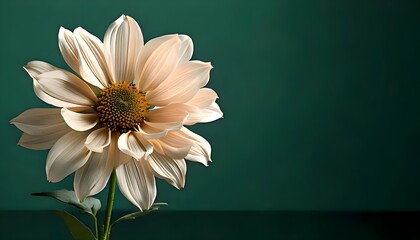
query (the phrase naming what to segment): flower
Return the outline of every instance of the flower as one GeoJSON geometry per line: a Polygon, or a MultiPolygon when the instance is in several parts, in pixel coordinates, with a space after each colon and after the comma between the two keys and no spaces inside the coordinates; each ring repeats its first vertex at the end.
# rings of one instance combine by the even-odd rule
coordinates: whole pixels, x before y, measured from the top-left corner
{"type": "Polygon", "coordinates": [[[77,75],[41,61],[31,61],[24,68],[32,78],[35,94],[42,100],[58,108],[36,108],[27,110],[10,121],[23,132],[18,144],[29,149],[39,150],[50,149],[46,161],[46,173],[48,181],[58,182],[75,171],[74,188],[79,201],[98,193],[104,189],[112,172],[115,168],[119,188],[125,197],[141,210],[149,209],[153,203],[157,194],[155,177],[164,179],[178,189],[185,186],[186,164],[185,159],[206,165],[210,162],[211,146],[205,139],[189,130],[184,126],[202,122],[210,122],[222,117],[222,113],[216,101],[218,97],[213,89],[203,87],[208,83],[212,64],[199,61],[192,61],[193,45],[191,38],[185,35],[176,34],[157,37],[144,44],[141,29],[135,20],[128,16],[123,15],[107,28],[103,42],[85,30],[79,27],[72,32],[61,27],[58,34],[59,48],[67,64],[75,71],[77,75]]]}

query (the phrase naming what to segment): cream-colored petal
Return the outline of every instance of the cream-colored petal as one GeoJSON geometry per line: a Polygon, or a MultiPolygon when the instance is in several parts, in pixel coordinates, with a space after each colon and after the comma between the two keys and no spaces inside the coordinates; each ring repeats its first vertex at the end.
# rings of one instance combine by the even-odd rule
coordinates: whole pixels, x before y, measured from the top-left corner
{"type": "Polygon", "coordinates": [[[84,145],[85,140],[89,132],[83,132],[71,131],[59,139],[54,145],[49,152],[47,157],[46,166],[46,172],[48,181],[55,182],[59,182],[67,176],[81,167],[86,163],[91,153],[84,145]]]}
{"type": "Polygon", "coordinates": [[[15,118],[11,120],[12,125],[13,124],[25,133],[23,134],[18,143],[20,145],[27,148],[37,150],[42,150],[51,148],[58,139],[67,133],[71,130],[64,121],[60,114],[60,108],[33,108],[35,109],[30,109],[24,112],[15,118]]]}
{"type": "Polygon", "coordinates": [[[108,86],[112,81],[110,72],[108,68],[107,59],[109,59],[108,53],[104,49],[103,43],[99,39],[80,27],[74,30],[74,35],[76,40],[79,47],[81,63],[84,70],[88,76],[82,76],[86,79],[93,79],[99,81],[102,85],[94,85],[100,88],[108,86]]]}
{"type": "Polygon", "coordinates": [[[165,153],[162,147],[161,143],[162,142],[158,140],[160,139],[149,139],[149,141],[153,146],[153,151],[156,152],[157,152],[164,155],[165,153]]]}
{"type": "Polygon", "coordinates": [[[168,132],[168,130],[155,128],[148,125],[147,123],[143,122],[139,125],[139,132],[147,139],[153,139],[165,137],[168,132]]]}
{"type": "Polygon", "coordinates": [[[152,105],[156,106],[160,106],[167,105],[173,103],[184,103],[188,101],[194,97],[200,88],[201,88],[207,84],[209,80],[209,75],[212,68],[211,64],[198,61],[189,61],[181,64],[174,70],[170,76],[157,87],[149,92],[147,95],[148,102],[152,105]]]}
{"type": "Polygon", "coordinates": [[[180,33],[179,37],[181,41],[180,51],[179,58],[179,62],[183,62],[188,61],[190,60],[193,54],[193,44],[192,40],[189,36],[181,34],[180,33]]]}
{"type": "Polygon", "coordinates": [[[138,56],[143,45],[143,36],[140,27],[134,19],[128,16],[123,15],[111,24],[106,33],[104,39],[104,47],[110,54],[109,68],[113,70],[113,78],[115,82],[132,82],[134,79],[134,69],[138,56]]]}
{"type": "Polygon", "coordinates": [[[201,88],[192,99],[185,103],[188,105],[196,106],[197,107],[201,108],[205,108],[209,106],[216,101],[217,98],[218,100],[218,96],[217,93],[213,90],[209,88],[201,88]]]}
{"type": "Polygon", "coordinates": [[[60,108],[34,108],[25,111],[10,121],[13,124],[22,131],[31,135],[40,135],[52,132],[58,126],[63,126],[64,121],[60,113],[60,108]]]}
{"type": "Polygon", "coordinates": [[[184,141],[189,141],[192,146],[189,153],[185,158],[185,159],[196,162],[200,162],[206,166],[208,166],[208,163],[211,162],[211,147],[208,141],[199,135],[191,131],[184,127],[183,127],[178,131],[172,132],[180,138],[184,138],[186,140],[184,141]]]}
{"type": "Polygon", "coordinates": [[[59,47],[64,59],[69,66],[77,73],[84,78],[85,81],[91,84],[96,87],[103,88],[102,83],[98,81],[98,80],[92,73],[84,60],[81,56],[81,52],[80,52],[78,44],[74,34],[70,31],[62,27],[61,27],[59,31],[59,37],[58,35],[59,43],[59,47]]]}
{"type": "Polygon", "coordinates": [[[60,69],[52,65],[45,62],[39,61],[32,61],[23,67],[26,72],[30,75],[33,80],[33,86],[35,94],[42,100],[47,103],[57,107],[73,107],[78,105],[59,100],[50,96],[43,91],[41,89],[36,79],[40,74],[60,69]]]}
{"type": "Polygon", "coordinates": [[[170,131],[165,137],[151,140],[151,142],[156,150],[160,153],[165,155],[173,159],[182,159],[186,157],[189,153],[192,146],[193,145],[190,140],[177,134],[176,135],[177,131],[170,131]]]}
{"type": "Polygon", "coordinates": [[[155,175],[160,178],[165,179],[169,183],[178,189],[185,187],[185,180],[187,168],[186,163],[184,159],[173,159],[167,156],[156,153],[150,155],[149,161],[150,165],[154,171],[155,175]]]}
{"type": "Polygon", "coordinates": [[[118,168],[117,167],[130,161],[131,161],[132,157],[122,152],[121,151],[118,147],[118,140],[121,134],[118,132],[111,132],[110,142],[116,144],[110,144],[109,146],[113,148],[114,156],[114,168],[118,168]]]}
{"type": "Polygon", "coordinates": [[[74,36],[73,32],[62,27],[60,27],[58,36],[58,40],[59,48],[65,61],[74,71],[78,73],[80,68],[80,59],[79,52],[76,40],[74,36]]]}
{"type": "Polygon", "coordinates": [[[218,119],[224,116],[218,105],[215,101],[218,97],[216,93],[212,89],[206,88],[201,88],[193,98],[184,105],[185,109],[189,114],[189,115],[183,125],[191,125],[195,124],[199,122],[210,122],[218,119]]]}
{"type": "Polygon", "coordinates": [[[90,107],[75,107],[71,108],[62,108],[61,110],[61,114],[68,126],[77,131],[84,131],[88,130],[92,128],[97,124],[99,120],[98,115],[95,110],[90,107]]]}
{"type": "MultiPolygon", "coordinates": [[[[176,38],[176,34],[172,34],[170,35],[166,35],[158,37],[155,38],[150,40],[143,46],[136,62],[135,71],[135,79],[134,83],[139,86],[139,82],[140,72],[146,62],[153,52],[158,48],[164,43],[175,38],[176,38]]],[[[146,89],[142,89],[143,92],[146,89]]]]}
{"type": "Polygon", "coordinates": [[[170,75],[177,65],[179,60],[179,55],[181,42],[178,35],[171,35],[169,36],[165,36],[153,39],[145,44],[141,51],[136,65],[135,74],[135,83],[142,91],[146,92],[155,88],[170,75]]]}
{"type": "Polygon", "coordinates": [[[152,205],[156,197],[157,193],[156,185],[154,176],[153,171],[149,165],[148,160],[132,160],[127,163],[119,166],[116,170],[118,183],[119,188],[121,192],[125,197],[142,211],[149,209],[152,205]]]}
{"type": "Polygon", "coordinates": [[[70,128],[63,122],[62,124],[56,125],[52,128],[49,129],[52,130],[41,135],[32,135],[25,133],[23,133],[18,143],[18,145],[19,145],[26,148],[34,150],[44,150],[52,148],[52,147],[57,141],[59,139],[66,134],[71,131],[73,130],[70,128]]]}
{"type": "Polygon", "coordinates": [[[202,109],[197,108],[193,107],[190,107],[189,114],[189,116],[184,123],[184,125],[193,125],[200,122],[203,123],[211,122],[223,117],[223,113],[221,112],[220,108],[217,103],[212,103],[211,105],[206,108],[202,109]]]}
{"type": "Polygon", "coordinates": [[[104,148],[103,152],[99,153],[94,151],[85,165],[76,171],[74,179],[74,187],[76,195],[80,201],[83,201],[86,197],[94,195],[98,193],[104,189],[107,183],[112,171],[114,167],[114,163],[116,156],[115,151],[115,147],[116,143],[114,142],[109,146],[104,148]]]}
{"type": "Polygon", "coordinates": [[[111,132],[107,127],[103,127],[95,130],[90,133],[87,138],[85,142],[85,146],[90,150],[96,152],[103,152],[103,149],[108,146],[111,142],[111,132]]]}
{"type": "Polygon", "coordinates": [[[124,153],[120,151],[117,145],[117,155],[115,163],[115,166],[114,167],[116,168],[123,164],[125,164],[135,158],[133,158],[133,157],[124,153]]]}
{"type": "Polygon", "coordinates": [[[147,158],[153,151],[153,146],[148,140],[144,138],[140,132],[133,131],[129,131],[129,132],[121,134],[121,135],[118,140],[118,146],[121,151],[126,154],[131,156],[137,160],[139,160],[143,158],[147,158]]]}
{"type": "Polygon", "coordinates": [[[188,113],[181,108],[180,104],[173,104],[164,107],[151,110],[146,118],[145,123],[150,126],[155,128],[162,129],[173,130],[177,130],[181,128],[185,120],[188,116],[188,113]]]}
{"type": "Polygon", "coordinates": [[[53,97],[52,97],[44,92],[41,88],[37,80],[33,80],[33,87],[34,91],[38,98],[47,103],[54,106],[59,107],[76,107],[81,105],[79,105],[63,101],[60,100],[53,97]]]}
{"type": "Polygon", "coordinates": [[[95,105],[97,98],[89,86],[79,78],[73,74],[64,70],[56,70],[54,71],[48,72],[41,74],[36,77],[38,83],[41,90],[45,93],[52,97],[62,101],[78,105],[89,106],[95,105]]]}
{"type": "Polygon", "coordinates": [[[43,73],[52,71],[57,70],[59,70],[60,69],[48,63],[41,61],[32,61],[28,63],[23,67],[32,78],[36,78],[39,75],[43,73]]]}

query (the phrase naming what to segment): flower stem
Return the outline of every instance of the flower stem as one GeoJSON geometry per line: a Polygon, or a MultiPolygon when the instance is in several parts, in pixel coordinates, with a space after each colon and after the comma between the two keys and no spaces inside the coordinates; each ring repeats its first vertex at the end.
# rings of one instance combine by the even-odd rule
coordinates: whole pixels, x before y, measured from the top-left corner
{"type": "Polygon", "coordinates": [[[95,237],[98,238],[99,237],[98,234],[98,223],[96,215],[91,215],[93,219],[95,228],[95,237]]]}
{"type": "Polygon", "coordinates": [[[100,239],[103,240],[108,240],[110,232],[110,227],[111,217],[113,205],[115,191],[116,183],[116,173],[114,169],[113,171],[110,178],[110,184],[108,196],[107,203],[106,213],[104,221],[104,231],[100,239]]]}

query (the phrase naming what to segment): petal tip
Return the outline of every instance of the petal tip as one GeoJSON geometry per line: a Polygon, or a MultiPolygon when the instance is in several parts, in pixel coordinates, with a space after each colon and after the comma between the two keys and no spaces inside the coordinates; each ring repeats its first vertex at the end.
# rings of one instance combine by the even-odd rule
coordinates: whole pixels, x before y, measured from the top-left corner
{"type": "Polygon", "coordinates": [[[55,181],[57,180],[47,174],[47,181],[51,183],[56,183],[60,181],[55,181]]]}
{"type": "Polygon", "coordinates": [[[120,24],[125,21],[127,20],[127,16],[123,14],[119,17],[117,18],[119,19],[115,20],[116,25],[117,24],[120,24]]]}
{"type": "Polygon", "coordinates": [[[33,75],[33,73],[32,75],[29,69],[30,67],[29,63],[28,63],[25,65],[21,67],[26,71],[28,75],[34,79],[35,79],[33,75]]]}
{"type": "Polygon", "coordinates": [[[86,32],[86,30],[81,27],[76,27],[78,28],[74,29],[73,33],[79,35],[82,33],[86,32]]]}
{"type": "Polygon", "coordinates": [[[59,38],[60,40],[60,38],[64,38],[66,33],[66,32],[70,32],[70,31],[62,26],[60,26],[58,34],[59,38]]]}

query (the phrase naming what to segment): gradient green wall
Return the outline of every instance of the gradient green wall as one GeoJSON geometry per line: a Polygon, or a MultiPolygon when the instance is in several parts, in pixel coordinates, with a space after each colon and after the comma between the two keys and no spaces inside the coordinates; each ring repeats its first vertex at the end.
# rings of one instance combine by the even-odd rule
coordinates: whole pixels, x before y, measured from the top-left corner
{"type": "MultiPolygon", "coordinates": [[[[67,69],[56,44],[59,26],[71,29],[81,26],[101,38],[110,23],[123,14],[131,15],[140,23],[146,40],[169,33],[184,33],[192,36],[195,46],[194,59],[211,61],[214,66],[209,85],[219,93],[219,103],[225,114],[224,118],[214,123],[195,126],[191,128],[212,142],[214,163],[208,168],[197,164],[189,164],[186,189],[179,191],[159,180],[157,201],[167,202],[172,210],[420,210],[420,47],[420,5],[418,1],[331,1],[319,0],[281,1],[118,1],[38,1],[4,0],[0,8],[0,72],[1,84],[0,205],[1,210],[64,208],[50,199],[30,197],[29,193],[72,187],[72,175],[59,184],[47,183],[44,170],[47,151],[31,151],[16,145],[21,133],[8,121],[28,108],[47,106],[33,94],[31,80],[21,67],[30,60],[43,60],[67,69]]],[[[116,205],[120,209],[133,207],[119,194],[116,205]]]]}

